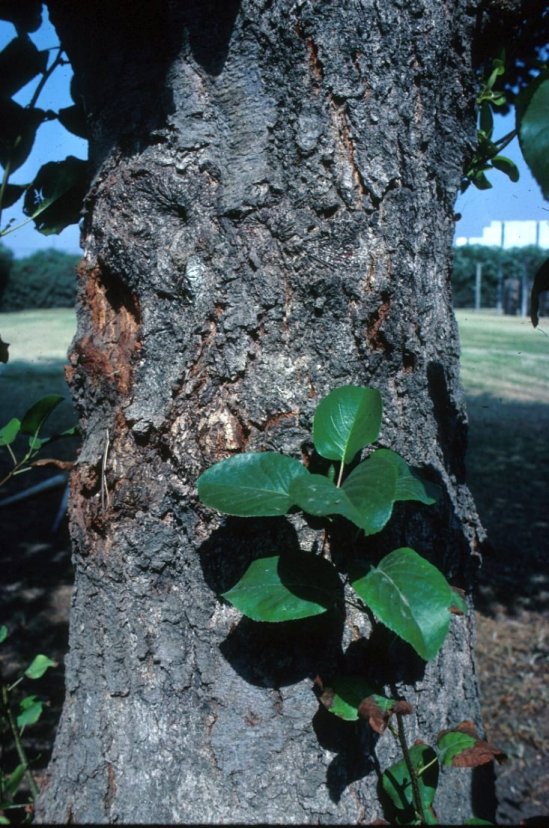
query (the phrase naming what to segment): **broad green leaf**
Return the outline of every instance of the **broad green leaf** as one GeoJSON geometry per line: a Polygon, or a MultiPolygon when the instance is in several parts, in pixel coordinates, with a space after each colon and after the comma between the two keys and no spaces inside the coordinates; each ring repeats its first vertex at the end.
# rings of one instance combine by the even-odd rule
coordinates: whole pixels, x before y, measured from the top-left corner
{"type": "Polygon", "coordinates": [[[313,425],[313,440],[317,453],[328,459],[349,463],[360,449],[373,442],[378,438],[381,424],[382,404],[380,393],[375,389],[350,385],[335,389],[320,402],[315,413],[313,425]]]}
{"type": "Polygon", "coordinates": [[[396,464],[379,450],[373,453],[353,470],[342,486],[342,491],[346,494],[360,516],[360,521],[359,525],[367,535],[374,534],[382,530],[391,516],[396,494],[397,478],[398,474],[396,464]]]}
{"type": "Polygon", "coordinates": [[[39,720],[43,710],[43,702],[33,695],[25,698],[19,704],[20,712],[16,717],[16,721],[19,728],[23,728],[34,724],[39,720]]]}
{"type": "Polygon", "coordinates": [[[370,684],[361,676],[339,676],[333,682],[333,696],[328,707],[329,712],[347,721],[354,721],[358,720],[358,708],[363,700],[369,696],[374,695],[374,692],[370,684]]]}
{"type": "Polygon", "coordinates": [[[57,114],[60,123],[69,131],[76,135],[85,139],[89,139],[89,130],[84,109],[80,104],[73,104],[72,106],[60,109],[57,114]]]}
{"type": "Polygon", "coordinates": [[[512,182],[518,182],[520,175],[519,169],[513,161],[505,156],[497,155],[491,159],[492,166],[507,175],[512,182]]]}
{"type": "Polygon", "coordinates": [[[5,426],[0,429],[0,446],[10,445],[15,440],[21,429],[21,421],[16,418],[12,418],[5,426]]]}
{"type": "Polygon", "coordinates": [[[410,468],[404,459],[397,453],[389,449],[378,449],[373,456],[377,456],[382,457],[392,464],[397,472],[397,476],[395,501],[418,501],[428,505],[434,504],[440,491],[436,485],[431,483],[426,483],[419,478],[410,468]]]}
{"type": "Polygon", "coordinates": [[[7,638],[9,634],[9,631],[7,626],[6,625],[2,625],[1,627],[0,625],[0,643],[3,643],[7,638]]]}
{"type": "Polygon", "coordinates": [[[442,765],[452,765],[455,758],[465,750],[468,750],[474,747],[478,739],[468,733],[456,730],[454,731],[448,731],[439,736],[437,740],[437,745],[439,753],[439,760],[442,765]]]}
{"type": "Polygon", "coordinates": [[[25,774],[26,768],[25,764],[21,763],[14,769],[12,773],[4,777],[3,793],[10,801],[17,791],[25,774]]]}
{"type": "Polygon", "coordinates": [[[261,558],[253,561],[239,582],[222,596],[248,617],[257,621],[280,622],[305,618],[321,614],[330,608],[341,593],[341,583],[334,567],[324,559],[313,555],[298,554],[290,556],[261,558]]]}
{"type": "Polygon", "coordinates": [[[19,168],[25,161],[31,152],[38,127],[48,116],[43,110],[36,108],[29,108],[21,106],[9,98],[0,98],[0,164],[5,168],[9,161],[10,173],[19,168]]]}
{"type": "Polygon", "coordinates": [[[298,461],[275,452],[261,452],[239,454],[218,463],[206,470],[198,479],[197,486],[199,497],[204,504],[226,514],[243,517],[259,516],[276,516],[286,514],[293,504],[289,493],[292,481],[299,477],[309,476],[307,469],[298,461]]]}
{"type": "MultiPolygon", "coordinates": [[[[413,799],[412,783],[405,760],[403,759],[384,771],[382,775],[382,786],[384,791],[388,795],[399,814],[399,823],[409,823],[414,820],[415,814],[413,799]]],[[[429,745],[419,744],[409,748],[410,759],[418,775],[418,784],[420,795],[424,810],[428,813],[433,802],[438,783],[439,765],[435,751],[429,745]]]]}
{"type": "Polygon", "coordinates": [[[88,187],[89,167],[88,162],[73,156],[69,156],[61,162],[50,162],[42,166],[33,181],[29,186],[25,195],[23,210],[26,215],[33,219],[36,229],[44,235],[60,233],[67,225],[78,223],[84,197],[88,187]]]}
{"type": "Polygon", "coordinates": [[[549,69],[546,69],[526,87],[517,99],[516,112],[516,124],[522,151],[529,168],[541,188],[544,198],[549,199],[549,69]]]}
{"type": "Polygon", "coordinates": [[[294,503],[307,513],[316,516],[339,515],[345,517],[359,527],[361,527],[361,517],[342,488],[338,487],[326,477],[316,474],[309,474],[305,476],[300,476],[293,481],[290,487],[290,497],[294,503]]]}
{"type": "Polygon", "coordinates": [[[0,97],[9,98],[21,89],[38,74],[44,72],[47,66],[48,58],[48,51],[39,51],[28,35],[20,35],[12,40],[0,53],[0,97]]]}
{"type": "Polygon", "coordinates": [[[11,184],[7,184],[4,190],[2,201],[2,209],[9,207],[16,203],[26,190],[28,185],[11,184]]]}
{"type": "Polygon", "coordinates": [[[52,412],[64,399],[62,396],[53,394],[46,396],[33,405],[25,414],[21,423],[21,432],[28,435],[35,436],[52,412]]]}
{"type": "Polygon", "coordinates": [[[490,821],[477,817],[473,816],[473,817],[465,821],[463,825],[487,825],[491,826],[496,824],[490,821]]]}
{"type": "Polygon", "coordinates": [[[454,593],[440,571],[410,548],[404,547],[395,550],[385,557],[378,566],[371,569],[368,574],[353,581],[352,585],[356,592],[371,609],[382,623],[411,645],[422,658],[429,660],[436,656],[447,635],[450,619],[449,609],[454,599],[454,593]]]}
{"type": "Polygon", "coordinates": [[[8,20],[14,24],[18,30],[22,30],[28,32],[34,32],[40,27],[42,20],[42,4],[41,0],[24,0],[24,3],[17,0],[13,0],[9,3],[3,1],[0,5],[0,19],[4,20],[8,20]]]}
{"type": "Polygon", "coordinates": [[[33,660],[26,670],[24,674],[27,678],[35,680],[41,678],[50,667],[56,667],[57,663],[48,658],[48,657],[39,653],[33,660]]]}

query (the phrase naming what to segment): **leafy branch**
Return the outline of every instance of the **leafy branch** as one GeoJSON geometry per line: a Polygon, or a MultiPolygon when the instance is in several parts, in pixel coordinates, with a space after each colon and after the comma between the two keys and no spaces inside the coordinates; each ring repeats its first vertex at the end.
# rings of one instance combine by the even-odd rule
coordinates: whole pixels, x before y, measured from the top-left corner
{"type": "MultiPolygon", "coordinates": [[[[276,452],[246,453],[230,457],[205,470],[196,483],[201,502],[225,514],[241,517],[273,517],[300,509],[303,513],[326,520],[325,537],[329,534],[335,520],[342,519],[354,525],[363,536],[378,534],[389,522],[396,501],[414,501],[433,506],[439,493],[438,487],[420,478],[399,454],[387,448],[371,448],[368,457],[357,463],[360,451],[378,441],[382,417],[382,398],[376,389],[346,385],[333,391],[318,404],[313,421],[313,442],[317,455],[339,467],[336,484],[333,464],[326,474],[315,474],[296,460],[276,452]]],[[[249,618],[259,622],[295,621],[321,614],[336,606],[344,607],[344,584],[353,590],[358,600],[349,602],[373,623],[380,623],[410,645],[423,660],[436,659],[448,633],[452,614],[463,615],[468,609],[461,595],[451,587],[441,571],[411,548],[402,547],[391,552],[375,565],[357,557],[343,574],[320,553],[285,553],[253,560],[237,584],[220,596],[249,618]]],[[[395,700],[384,695],[383,688],[372,688],[364,676],[334,676],[328,688],[321,685],[320,701],[333,714],[349,721],[364,719],[380,735],[389,727],[399,744],[404,758],[382,773],[382,786],[397,814],[399,823],[432,824],[437,821],[432,805],[437,785],[440,762],[448,759],[462,766],[480,764],[478,751],[466,752],[478,740],[476,736],[461,751],[462,731],[456,738],[445,733],[444,756],[423,743],[408,747],[402,717],[414,711],[406,700],[395,700]],[[396,715],[397,730],[389,725],[390,716],[396,715]]]]}

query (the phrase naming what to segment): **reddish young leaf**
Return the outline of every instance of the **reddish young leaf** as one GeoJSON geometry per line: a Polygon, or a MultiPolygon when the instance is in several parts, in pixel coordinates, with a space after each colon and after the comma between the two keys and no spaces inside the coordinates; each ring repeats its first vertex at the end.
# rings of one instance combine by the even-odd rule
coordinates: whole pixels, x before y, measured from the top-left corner
{"type": "Polygon", "coordinates": [[[437,738],[437,743],[441,756],[441,763],[455,767],[476,767],[496,760],[499,764],[507,761],[507,755],[497,747],[486,741],[479,739],[475,724],[470,721],[463,721],[452,729],[441,731],[437,738]]]}
{"type": "Polygon", "coordinates": [[[467,607],[465,601],[465,590],[455,586],[452,586],[451,589],[455,594],[455,598],[453,603],[449,607],[449,611],[453,614],[462,616],[466,614],[467,607]]]}
{"type": "Polygon", "coordinates": [[[320,695],[319,700],[328,710],[332,707],[335,695],[335,692],[333,688],[325,687],[320,695]]]}
{"type": "Polygon", "coordinates": [[[508,757],[505,753],[495,746],[485,741],[479,740],[474,747],[465,750],[453,759],[452,766],[457,767],[475,767],[495,760],[500,764],[506,762],[508,757]]]}
{"type": "Polygon", "coordinates": [[[413,712],[413,708],[411,704],[403,700],[399,700],[384,708],[380,706],[376,696],[369,696],[362,701],[358,709],[358,714],[360,718],[367,719],[371,728],[380,735],[384,733],[387,728],[391,714],[409,715],[413,712]]]}

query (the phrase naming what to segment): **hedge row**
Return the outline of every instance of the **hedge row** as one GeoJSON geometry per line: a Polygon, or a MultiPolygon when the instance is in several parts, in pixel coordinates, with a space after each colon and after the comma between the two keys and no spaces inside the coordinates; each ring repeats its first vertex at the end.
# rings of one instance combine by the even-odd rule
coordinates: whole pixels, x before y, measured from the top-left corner
{"type": "Polygon", "coordinates": [[[10,312],[18,310],[74,306],[76,294],[76,282],[75,269],[80,257],[52,249],[39,251],[25,258],[14,259],[10,251],[0,245],[0,312],[10,312]]]}
{"type": "MultiPolygon", "coordinates": [[[[53,249],[41,251],[22,259],[14,259],[10,251],[0,244],[0,311],[5,312],[28,309],[59,307],[70,307],[74,305],[76,289],[75,268],[80,256],[67,254],[53,249]]],[[[455,249],[452,281],[455,307],[474,307],[476,263],[482,263],[482,281],[481,306],[487,308],[496,306],[498,286],[501,280],[501,287],[517,285],[524,275],[530,284],[536,271],[549,255],[548,251],[532,246],[503,250],[497,247],[475,246],[463,246],[455,249]]]]}

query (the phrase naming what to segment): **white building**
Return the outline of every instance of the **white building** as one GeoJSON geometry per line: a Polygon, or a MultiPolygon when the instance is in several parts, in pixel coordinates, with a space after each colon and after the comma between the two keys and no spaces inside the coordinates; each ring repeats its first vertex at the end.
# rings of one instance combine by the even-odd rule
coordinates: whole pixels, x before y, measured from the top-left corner
{"type": "Polygon", "coordinates": [[[511,221],[496,221],[491,222],[489,226],[483,228],[482,237],[468,237],[460,236],[455,239],[455,246],[474,245],[497,246],[507,249],[514,247],[521,247],[529,245],[536,245],[542,248],[549,248],[549,220],[538,221],[532,220],[521,221],[517,220],[511,221]]]}

